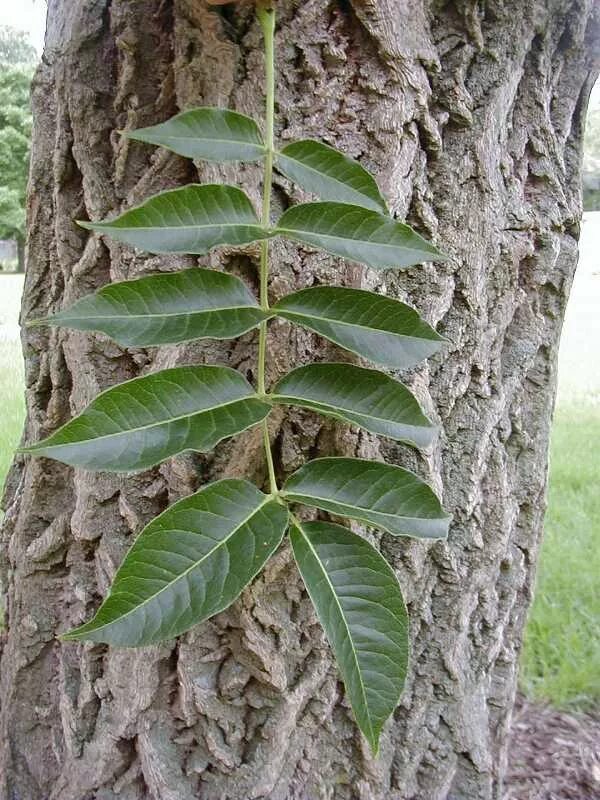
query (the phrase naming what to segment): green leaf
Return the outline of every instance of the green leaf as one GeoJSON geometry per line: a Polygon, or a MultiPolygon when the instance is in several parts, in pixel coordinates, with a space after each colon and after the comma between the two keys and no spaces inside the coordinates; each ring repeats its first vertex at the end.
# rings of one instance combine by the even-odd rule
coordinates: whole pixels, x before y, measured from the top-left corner
{"type": "Polygon", "coordinates": [[[353,458],[329,457],[310,461],[289,477],[281,494],[289,501],[301,503],[319,508],[334,514],[355,519],[384,530],[394,535],[436,539],[446,538],[450,519],[444,512],[439,500],[431,488],[413,473],[402,468],[382,463],[353,458]]]}
{"type": "Polygon", "coordinates": [[[260,422],[269,414],[270,406],[258,399],[253,389],[241,374],[230,368],[214,366],[188,366],[173,368],[131,380],[104,391],[79,415],[46,439],[22,451],[33,455],[50,457],[68,464],[89,469],[122,472],[147,469],[172,456],[187,450],[208,452],[220,441],[260,422]]]}
{"type": "Polygon", "coordinates": [[[184,157],[214,161],[254,161],[264,157],[265,149],[261,134],[257,124],[253,119],[245,115],[225,109],[202,107],[180,113],[163,123],[125,133],[128,138],[164,147],[184,157]]]}
{"type": "Polygon", "coordinates": [[[28,324],[45,324],[89,331],[102,331],[124,346],[151,346],[205,338],[225,339],[234,338],[255,327],[270,315],[261,310],[254,297],[242,281],[231,275],[207,269],[195,268],[176,273],[155,275],[105,286],[95,293],[81,299],[68,309],[43,320],[35,321],[28,324]]]}
{"type": "Polygon", "coordinates": [[[341,526],[319,522],[291,526],[290,537],[296,561],[318,616],[333,650],[358,724],[375,754],[378,750],[380,734],[384,724],[398,704],[406,677],[409,649],[407,612],[397,579],[384,558],[364,539],[341,526]]]}
{"type": "Polygon", "coordinates": [[[341,346],[371,361],[400,369],[410,367],[438,351],[445,340],[410,307],[398,301],[363,290],[338,287],[316,286],[291,294],[279,301],[273,309],[276,314],[312,330],[341,346]]]}
{"type": "Polygon", "coordinates": [[[276,403],[302,406],[364,428],[374,433],[414,444],[419,447],[426,447],[432,442],[436,429],[423,413],[416,399],[405,385],[380,372],[344,363],[318,363],[297,368],[287,375],[275,386],[269,399],[276,403]]]}
{"type": "Polygon", "coordinates": [[[289,144],[277,155],[276,163],[279,170],[298,185],[323,199],[358,205],[384,214],[388,213],[386,204],[372,175],[357,162],[334,148],[318,141],[308,139],[289,144]]]}
{"type": "Polygon", "coordinates": [[[87,640],[119,646],[141,646],[172,638],[229,606],[262,568],[281,542],[288,520],[288,512],[282,505],[245,480],[228,479],[211,484],[197,493],[178,502],[149,523],[137,538],[116,575],[109,595],[92,620],[62,636],[66,640],[87,640]]]}
{"type": "Polygon", "coordinates": [[[241,245],[258,240],[268,238],[273,234],[260,226],[256,213],[247,195],[241,190],[233,186],[213,184],[199,185],[195,184],[155,195],[140,206],[127,211],[113,220],[94,223],[84,222],[78,223],[84,228],[107,234],[113,239],[153,253],[176,253],[205,254],[214,247],[220,245],[241,245]]]}
{"type": "Polygon", "coordinates": [[[376,269],[403,268],[425,261],[446,260],[445,256],[408,226],[393,220],[388,216],[355,205],[332,202],[319,202],[294,206],[285,211],[277,224],[276,232],[288,238],[322,249],[339,256],[368,265],[376,269]]]}

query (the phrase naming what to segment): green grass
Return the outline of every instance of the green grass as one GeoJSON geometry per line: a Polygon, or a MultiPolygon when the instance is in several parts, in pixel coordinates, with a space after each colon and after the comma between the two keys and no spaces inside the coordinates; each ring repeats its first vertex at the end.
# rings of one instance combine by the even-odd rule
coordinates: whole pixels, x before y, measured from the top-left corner
{"type": "Polygon", "coordinates": [[[521,665],[521,685],[528,696],[562,708],[589,709],[600,703],[600,493],[599,489],[600,469],[600,404],[588,402],[564,405],[556,411],[551,442],[549,504],[545,527],[545,534],[538,571],[536,592],[527,627],[521,665]]]}
{"type": "Polygon", "coordinates": [[[22,430],[25,411],[22,387],[23,383],[23,366],[20,347],[18,343],[0,340],[0,407],[2,411],[2,423],[0,427],[0,487],[2,487],[12,459],[14,449],[18,445],[22,430]]]}
{"type": "Polygon", "coordinates": [[[2,412],[2,423],[0,427],[0,491],[11,463],[14,450],[20,440],[24,417],[23,376],[23,364],[16,326],[23,280],[23,275],[0,275],[0,408],[2,412]]]}

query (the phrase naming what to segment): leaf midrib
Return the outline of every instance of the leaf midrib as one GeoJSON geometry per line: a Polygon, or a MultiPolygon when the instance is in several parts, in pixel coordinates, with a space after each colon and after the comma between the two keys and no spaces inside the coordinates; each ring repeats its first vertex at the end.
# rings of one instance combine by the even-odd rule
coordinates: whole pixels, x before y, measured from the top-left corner
{"type": "MultiPolygon", "coordinates": [[[[374,197],[346,182],[341,180],[326,172],[317,169],[294,157],[288,155],[282,151],[275,154],[278,155],[276,156],[285,158],[298,164],[309,171],[314,173],[318,176],[323,176],[346,189],[351,189],[354,193],[360,197],[366,198],[376,204],[381,212],[384,207],[380,204],[378,197],[374,197]]],[[[387,213],[387,208],[385,210],[387,213]]]]}
{"type": "MultiPolygon", "coordinates": [[[[253,394],[220,404],[164,420],[157,423],[141,426],[113,433],[67,443],[52,444],[48,443],[44,447],[39,449],[70,447],[120,436],[129,435],[141,431],[159,427],[193,417],[202,414],[207,413],[227,407],[248,400],[256,399],[262,402],[260,397],[254,394],[253,394]]],[[[37,447],[27,448],[23,452],[34,452],[37,447]]]]}
{"type": "Polygon", "coordinates": [[[307,403],[312,403],[313,405],[327,408],[334,412],[339,408],[344,412],[353,416],[362,417],[380,422],[401,425],[405,427],[419,428],[423,428],[427,429],[433,426],[421,425],[417,425],[388,418],[384,418],[364,412],[358,412],[341,406],[332,406],[320,401],[315,401],[300,397],[295,397],[292,395],[271,394],[267,397],[277,400],[286,400],[287,397],[294,403],[300,405],[302,402],[307,403]]]}
{"type": "MultiPolygon", "coordinates": [[[[145,605],[158,597],[176,583],[184,578],[188,574],[199,566],[217,550],[224,545],[267,504],[272,501],[272,497],[266,496],[264,500],[228,534],[228,536],[215,545],[212,549],[157,592],[129,611],[125,614],[110,622],[105,623],[101,626],[89,629],[89,632],[96,632],[120,622],[143,607],[145,605]]],[[[110,599],[111,594],[106,600],[110,599]]]]}
{"type": "Polygon", "coordinates": [[[426,341],[437,342],[438,340],[429,338],[400,333],[384,329],[374,328],[358,323],[354,323],[330,318],[322,316],[311,315],[306,313],[273,306],[273,311],[278,315],[283,312],[283,315],[290,314],[288,315],[296,316],[310,320],[314,319],[333,324],[343,325],[349,327],[359,328],[369,331],[395,336],[406,339],[413,339],[417,341],[426,341]]]}
{"type": "MultiPolygon", "coordinates": [[[[284,489],[280,490],[282,495],[292,498],[308,498],[312,500],[318,500],[356,511],[360,511],[364,516],[365,512],[375,514],[386,518],[404,520],[423,520],[436,521],[443,518],[439,517],[422,517],[408,516],[358,507],[350,503],[313,495],[307,492],[296,492],[284,489]]],[[[369,523],[368,517],[356,515],[357,518],[369,523]]]]}
{"type": "Polygon", "coordinates": [[[351,633],[350,628],[338,598],[328,574],[323,566],[318,554],[314,548],[311,541],[306,535],[300,524],[296,520],[296,527],[299,531],[317,562],[334,598],[335,603],[338,609],[348,636],[359,679],[362,697],[363,697],[364,707],[370,730],[371,738],[372,742],[374,739],[374,734],[373,725],[367,702],[366,692],[357,653],[351,633]]]}
{"type": "MultiPolygon", "coordinates": [[[[89,227],[96,230],[118,230],[147,231],[147,230],[163,232],[173,230],[194,230],[212,228],[254,227],[269,235],[273,235],[272,231],[262,225],[257,220],[250,222],[211,222],[202,224],[198,223],[187,225],[156,225],[150,226],[128,225],[122,225],[116,226],[112,223],[91,223],[85,227],[89,227]]],[[[147,211],[142,206],[138,209],[132,209],[129,213],[134,213],[138,211],[147,211]]]]}
{"type": "MultiPolygon", "coordinates": [[[[230,145],[243,145],[261,150],[267,152],[264,143],[259,142],[250,142],[246,140],[230,139],[212,138],[200,136],[178,136],[168,135],[163,138],[163,141],[169,140],[180,141],[199,141],[203,143],[232,144],[230,145]]],[[[137,137],[131,135],[127,138],[153,144],[157,142],[150,142],[148,138],[137,137]]],[[[152,137],[157,139],[160,137],[152,137]]]]}
{"type": "MultiPolygon", "coordinates": [[[[407,252],[418,253],[424,253],[433,256],[437,255],[433,252],[428,250],[404,245],[397,243],[387,243],[369,239],[362,239],[350,236],[340,236],[323,233],[317,230],[291,229],[284,228],[277,225],[276,229],[277,233],[285,234],[293,238],[302,235],[307,235],[324,239],[329,241],[336,241],[360,243],[379,248],[387,248],[395,250],[401,249],[407,252]]],[[[391,223],[395,221],[390,219],[391,223]]]]}
{"type": "Polygon", "coordinates": [[[240,310],[248,309],[261,311],[260,305],[242,305],[223,307],[181,311],[164,313],[132,314],[126,312],[109,316],[94,314],[83,316],[79,316],[69,315],[67,311],[60,312],[47,319],[59,318],[73,320],[116,320],[121,318],[125,320],[137,319],[166,318],[181,316],[196,316],[202,314],[217,313],[225,311],[240,310]]]}

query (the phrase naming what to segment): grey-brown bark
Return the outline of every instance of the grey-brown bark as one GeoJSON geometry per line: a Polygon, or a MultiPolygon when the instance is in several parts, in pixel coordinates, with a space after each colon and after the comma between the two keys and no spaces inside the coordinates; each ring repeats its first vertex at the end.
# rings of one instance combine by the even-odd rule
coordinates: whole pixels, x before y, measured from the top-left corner
{"type": "MultiPolygon", "coordinates": [[[[56,634],[87,616],[98,602],[133,535],[166,504],[216,476],[242,474],[261,482],[265,477],[259,437],[251,432],[209,456],[181,457],[134,478],[91,474],[44,460],[17,460],[7,486],[2,546],[7,612],[1,667],[0,799],[5,800],[245,800],[252,797],[273,800],[484,800],[499,796],[520,644],[542,527],[548,439],[560,328],[577,254],[581,136],[587,97],[598,62],[599,16],[592,0],[430,0],[279,0],[279,139],[316,136],[350,151],[377,174],[393,209],[453,255],[452,262],[385,277],[279,243],[270,294],[332,280],[410,298],[451,341],[443,355],[408,378],[444,430],[440,446],[421,458],[406,449],[301,412],[274,419],[272,432],[282,475],[316,452],[353,453],[408,464],[434,480],[455,520],[448,544],[428,545],[382,537],[380,545],[396,567],[412,613],[413,652],[409,684],[375,762],[353,724],[328,650],[285,548],[232,609],[175,642],[134,652],[58,643],[56,634]]],[[[173,155],[122,140],[116,130],[151,124],[193,104],[218,104],[261,115],[261,55],[259,33],[248,10],[214,12],[201,0],[50,0],[47,51],[35,83],[35,124],[29,216],[29,253],[23,316],[42,316],[108,281],[178,267],[183,259],[146,256],[89,235],[73,225],[73,218],[102,218],[165,187],[219,177],[247,185],[257,198],[260,176],[256,166],[195,168],[173,155]]],[[[49,432],[86,404],[100,389],[145,371],[194,360],[223,361],[251,375],[257,338],[127,353],[102,337],[36,328],[24,334],[28,407],[27,440],[49,432]]],[[[299,329],[273,324],[269,364],[272,379],[292,365],[335,354],[332,346],[299,329]]],[[[233,270],[256,286],[255,253],[219,253],[199,262],[233,270]]],[[[288,202],[290,187],[282,181],[275,200],[282,207],[288,202]]]]}

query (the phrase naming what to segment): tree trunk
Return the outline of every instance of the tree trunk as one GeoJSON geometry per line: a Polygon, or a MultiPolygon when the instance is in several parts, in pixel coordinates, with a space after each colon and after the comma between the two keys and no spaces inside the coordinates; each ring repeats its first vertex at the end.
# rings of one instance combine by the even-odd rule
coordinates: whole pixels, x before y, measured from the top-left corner
{"type": "MultiPolygon", "coordinates": [[[[543,521],[549,427],[555,390],[557,349],[563,314],[576,262],[579,226],[581,138],[587,99],[598,63],[599,13],[592,0],[331,0],[278,0],[278,139],[317,137],[345,149],[376,173],[393,210],[453,256],[451,262],[384,275],[279,242],[270,288],[273,300],[293,289],[327,281],[379,290],[412,301],[450,341],[442,355],[405,377],[443,428],[439,447],[424,455],[300,411],[281,413],[271,425],[281,475],[316,453],[354,454],[409,465],[434,482],[454,520],[449,542],[430,544],[380,537],[381,548],[396,567],[411,613],[412,657],[407,688],[375,761],[356,730],[328,649],[286,547],[233,608],[174,642],[137,651],[57,642],[56,634],[87,617],[97,605],[134,534],[167,504],[219,476],[244,475],[261,483],[266,478],[259,435],[252,432],[206,456],[185,456],[134,477],[89,473],[46,460],[17,459],[8,481],[2,549],[7,621],[1,665],[0,800],[320,800],[483,800],[499,798],[523,626],[529,602],[543,521]]],[[[72,220],[109,216],[157,191],[192,181],[221,179],[245,185],[258,201],[260,170],[256,165],[201,166],[121,137],[116,131],[155,123],[190,105],[216,104],[262,116],[262,58],[259,31],[247,6],[208,7],[203,0],[50,0],[46,53],[33,87],[35,119],[24,318],[43,316],[107,282],[196,263],[229,269],[257,286],[256,252],[221,251],[206,258],[151,257],[78,230],[72,220]]],[[[106,387],[141,373],[195,360],[227,363],[252,376],[258,337],[127,352],[101,336],[36,328],[24,332],[28,413],[26,440],[31,441],[55,429],[106,387]]],[[[276,322],[270,335],[269,379],[313,358],[335,358],[335,347],[300,329],[276,322]]],[[[281,179],[274,198],[280,209],[299,194],[281,179]]]]}

